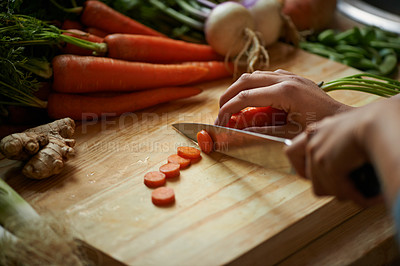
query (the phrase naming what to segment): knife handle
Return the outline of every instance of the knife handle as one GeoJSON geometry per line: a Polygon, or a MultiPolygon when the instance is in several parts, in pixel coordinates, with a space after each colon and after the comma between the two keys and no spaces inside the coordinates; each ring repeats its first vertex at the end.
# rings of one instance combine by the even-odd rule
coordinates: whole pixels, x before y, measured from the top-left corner
{"type": "Polygon", "coordinates": [[[353,170],[350,174],[350,178],[358,191],[366,198],[371,198],[377,196],[381,193],[381,189],[379,181],[374,168],[371,163],[366,163],[359,168],[355,170],[353,170]]]}

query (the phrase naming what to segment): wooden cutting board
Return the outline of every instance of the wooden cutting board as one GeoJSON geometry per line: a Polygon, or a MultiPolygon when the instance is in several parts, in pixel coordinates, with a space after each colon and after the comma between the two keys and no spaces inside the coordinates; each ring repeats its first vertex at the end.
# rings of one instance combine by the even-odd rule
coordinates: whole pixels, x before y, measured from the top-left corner
{"type": "MultiPolygon", "coordinates": [[[[172,129],[171,124],[178,122],[192,122],[213,123],[219,110],[218,102],[221,95],[232,82],[230,79],[199,85],[205,90],[197,96],[114,118],[105,115],[101,121],[78,124],[75,137],[77,141],[77,156],[68,162],[64,171],[59,175],[47,180],[28,180],[19,174],[19,164],[5,159],[0,161],[0,174],[4,175],[8,183],[42,213],[50,211],[71,222],[83,240],[129,265],[218,265],[230,263],[239,265],[245,261],[254,264],[267,265],[277,263],[336,226],[362,210],[351,203],[340,203],[331,198],[315,198],[309,182],[294,175],[283,174],[218,154],[203,155],[201,161],[182,171],[180,177],[167,182],[167,186],[174,188],[176,195],[176,202],[173,206],[161,208],[153,205],[150,198],[151,190],[143,184],[143,176],[146,172],[154,170],[166,162],[167,156],[176,152],[178,145],[195,145],[172,129]]],[[[281,68],[308,78],[317,82],[330,80],[356,73],[356,70],[283,44],[277,44],[269,50],[272,60],[270,70],[281,68]]],[[[374,101],[377,97],[357,92],[331,92],[331,96],[347,104],[358,106],[374,101]]]]}

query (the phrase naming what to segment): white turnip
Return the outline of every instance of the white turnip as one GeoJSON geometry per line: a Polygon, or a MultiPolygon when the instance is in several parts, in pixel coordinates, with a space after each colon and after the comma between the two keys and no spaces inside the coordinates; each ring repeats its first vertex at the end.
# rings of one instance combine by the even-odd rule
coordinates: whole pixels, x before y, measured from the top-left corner
{"type": "Polygon", "coordinates": [[[263,46],[262,41],[254,31],[255,23],[253,18],[249,10],[239,3],[228,1],[220,4],[214,7],[208,16],[205,25],[204,31],[207,42],[212,46],[214,50],[227,58],[235,58],[235,70],[240,59],[246,55],[248,71],[253,71],[256,66],[262,68],[268,65],[269,56],[267,52],[263,46]]]}
{"type": "Polygon", "coordinates": [[[282,33],[284,22],[281,12],[282,10],[282,5],[280,1],[276,0],[242,0],[241,2],[250,12],[254,20],[255,24],[255,30],[261,34],[264,46],[268,46],[274,43],[278,40],[282,33]]]}

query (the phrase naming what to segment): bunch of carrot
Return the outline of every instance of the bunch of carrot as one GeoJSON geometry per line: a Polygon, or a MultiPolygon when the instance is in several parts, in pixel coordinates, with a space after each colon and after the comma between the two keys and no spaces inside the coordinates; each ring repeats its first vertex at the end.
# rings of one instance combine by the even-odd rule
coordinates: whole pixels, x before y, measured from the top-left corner
{"type": "Polygon", "coordinates": [[[90,0],[85,2],[80,14],[80,23],[65,23],[63,28],[76,27],[64,33],[93,42],[104,44],[106,53],[100,54],[93,54],[91,50],[68,44],[62,48],[62,54],[55,57],[52,62],[53,68],[53,93],[49,96],[48,107],[48,113],[52,118],[70,117],[76,120],[81,120],[84,113],[90,113],[100,116],[104,113],[119,115],[126,112],[131,112],[173,100],[189,97],[200,93],[201,89],[192,86],[197,83],[224,78],[232,76],[231,68],[224,63],[219,55],[213,51],[210,46],[171,39],[154,30],[147,27],[118,12],[99,1],[90,0]]]}

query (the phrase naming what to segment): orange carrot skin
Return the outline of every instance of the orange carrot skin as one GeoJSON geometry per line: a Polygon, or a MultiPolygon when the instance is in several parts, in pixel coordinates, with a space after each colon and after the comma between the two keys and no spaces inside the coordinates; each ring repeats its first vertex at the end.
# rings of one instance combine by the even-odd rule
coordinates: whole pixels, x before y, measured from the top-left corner
{"type": "Polygon", "coordinates": [[[154,205],[161,206],[169,205],[175,202],[175,194],[173,189],[168,187],[159,187],[152,191],[151,197],[154,205]]]}
{"type": "Polygon", "coordinates": [[[247,127],[258,127],[276,125],[274,126],[282,125],[286,124],[287,114],[285,111],[270,107],[248,107],[237,113],[232,115],[227,125],[227,127],[239,129],[243,129],[247,127]]]}
{"type": "Polygon", "coordinates": [[[65,30],[74,29],[83,30],[83,26],[80,22],[72,20],[67,19],[65,20],[64,20],[62,24],[61,29],[65,30]]]}
{"type": "MultiPolygon", "coordinates": [[[[103,38],[100,37],[96,35],[76,29],[69,29],[68,32],[65,32],[62,34],[75,37],[81,39],[87,40],[92,42],[101,43],[103,42],[103,38]]],[[[65,54],[84,55],[92,55],[92,51],[88,49],[82,48],[75,45],[69,43],[65,43],[65,45],[61,48],[61,52],[65,54]]]]}
{"type": "Polygon", "coordinates": [[[132,61],[138,61],[156,63],[172,63],[188,61],[202,61],[223,60],[223,58],[219,55],[208,45],[191,43],[179,40],[176,40],[168,38],[162,38],[151,36],[127,34],[112,34],[105,37],[104,40],[108,47],[108,57],[132,61]]]}
{"type": "Polygon", "coordinates": [[[84,30],[89,33],[97,36],[103,38],[105,38],[109,33],[106,32],[102,30],[92,27],[88,27],[84,30]]]}
{"type": "Polygon", "coordinates": [[[204,82],[217,80],[226,78],[231,77],[233,77],[233,64],[220,61],[198,61],[196,62],[184,62],[184,64],[188,64],[203,67],[208,69],[209,70],[207,74],[199,80],[195,82],[204,82]]]}
{"type": "Polygon", "coordinates": [[[53,90],[65,93],[83,93],[107,91],[130,91],[162,87],[177,86],[192,83],[207,74],[208,70],[204,68],[196,66],[177,64],[155,64],[139,62],[130,62],[122,60],[100,57],[87,56],[65,55],[59,55],[53,58],[52,62],[54,74],[53,77],[53,90]]]}
{"type": "Polygon", "coordinates": [[[130,93],[125,93],[111,97],[93,96],[89,96],[78,94],[53,93],[49,95],[47,110],[49,116],[53,118],[58,119],[66,117],[70,117],[75,120],[84,120],[93,117],[93,119],[101,118],[101,116],[105,114],[109,116],[113,115],[118,116],[124,113],[132,112],[174,100],[186,98],[199,94],[202,89],[191,87],[170,87],[168,88],[160,88],[130,93]]]}
{"type": "Polygon", "coordinates": [[[110,7],[100,1],[89,0],[91,1],[85,1],[83,11],[80,18],[81,22],[88,27],[94,27],[99,29],[105,32],[116,33],[121,33],[136,34],[157,36],[164,37],[164,35],[138,22],[127,16],[126,16],[110,7]]]}

